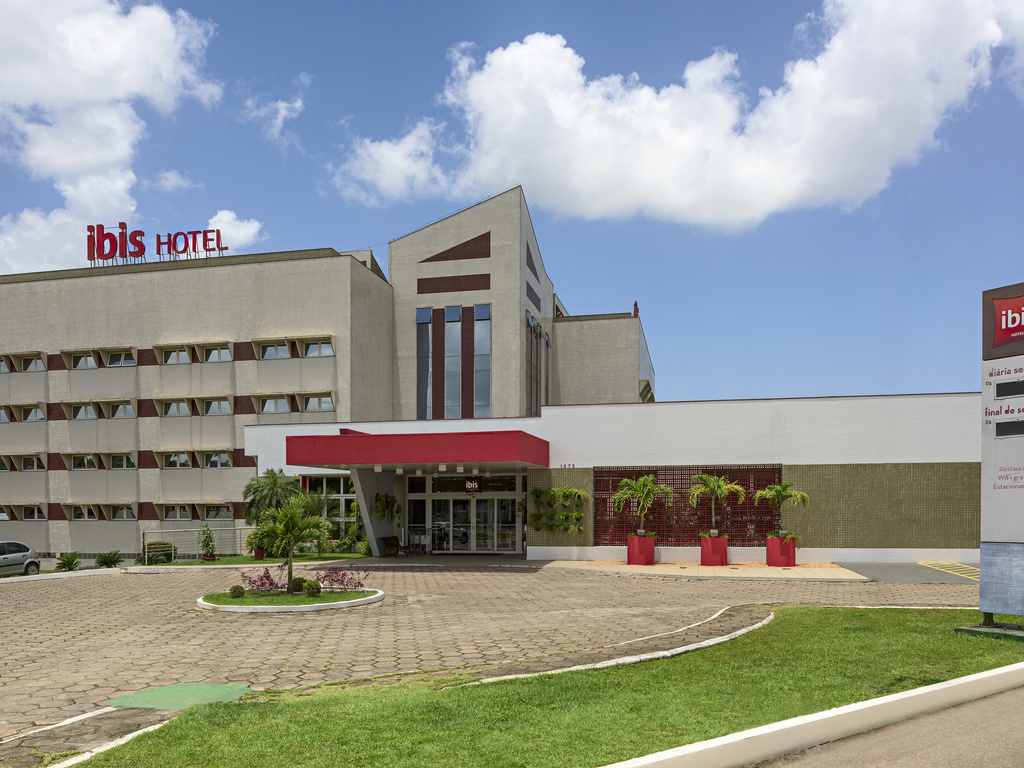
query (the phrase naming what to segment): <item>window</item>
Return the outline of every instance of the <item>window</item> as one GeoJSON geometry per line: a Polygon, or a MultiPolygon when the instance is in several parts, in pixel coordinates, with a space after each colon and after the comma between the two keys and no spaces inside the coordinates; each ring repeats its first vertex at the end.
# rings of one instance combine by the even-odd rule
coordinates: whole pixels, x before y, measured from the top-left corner
{"type": "Polygon", "coordinates": [[[214,506],[206,506],[205,513],[205,519],[209,520],[232,519],[231,510],[227,505],[218,505],[214,506]]]}
{"type": "Polygon", "coordinates": [[[204,467],[209,469],[222,468],[230,468],[231,465],[229,452],[220,452],[218,453],[206,453],[204,457],[204,467]]]}
{"type": "Polygon", "coordinates": [[[286,413],[290,411],[287,397],[273,397],[269,398],[260,398],[260,413],[286,413]]]}
{"type": "Polygon", "coordinates": [[[188,350],[184,348],[176,348],[174,349],[165,349],[162,353],[162,362],[164,365],[187,364],[191,362],[188,350]]]}
{"type": "Polygon", "coordinates": [[[97,363],[95,358],[92,353],[85,353],[83,354],[75,354],[71,356],[71,365],[72,369],[77,370],[93,369],[97,368],[97,363]]]}
{"type": "Polygon", "coordinates": [[[0,407],[0,423],[7,423],[11,420],[7,412],[6,408],[0,407]]]}
{"type": "Polygon", "coordinates": [[[474,313],[474,418],[485,418],[490,417],[490,384],[491,372],[490,368],[491,336],[490,305],[475,305],[474,313]]]}
{"type": "Polygon", "coordinates": [[[45,471],[45,465],[41,457],[35,456],[22,457],[22,471],[45,471]]]}
{"type": "Polygon", "coordinates": [[[191,520],[191,515],[187,505],[164,505],[163,511],[165,520],[191,520]]]}
{"type": "Polygon", "coordinates": [[[6,361],[4,358],[0,358],[0,373],[8,373],[10,370],[6,361]]]}
{"type": "Polygon", "coordinates": [[[22,409],[22,422],[41,421],[45,421],[45,415],[41,407],[26,407],[22,409]]]}
{"type": "Polygon", "coordinates": [[[71,470],[95,470],[97,466],[93,455],[76,455],[71,457],[71,470]]]}
{"type": "Polygon", "coordinates": [[[303,347],[303,357],[334,357],[333,347],[331,341],[318,341],[314,342],[304,342],[303,347]]]}
{"type": "Polygon", "coordinates": [[[331,395],[323,395],[321,396],[309,396],[303,398],[304,403],[303,410],[307,412],[332,412],[335,410],[331,395]]]}
{"type": "Polygon", "coordinates": [[[23,357],[21,360],[21,372],[43,371],[46,370],[41,357],[37,356],[32,356],[30,357],[23,357]]]}
{"type": "Polygon", "coordinates": [[[122,367],[135,366],[136,364],[132,351],[118,351],[116,352],[110,352],[107,357],[107,367],[122,367]]]}
{"type": "Polygon", "coordinates": [[[41,507],[37,506],[24,506],[22,509],[22,521],[33,520],[46,520],[45,516],[41,507]]]}
{"type": "Polygon", "coordinates": [[[208,347],[204,349],[204,362],[229,362],[232,360],[231,351],[227,345],[220,347],[208,347]]]}
{"type": "Polygon", "coordinates": [[[78,405],[72,405],[71,410],[72,420],[90,420],[97,419],[97,411],[93,404],[80,404],[78,405]]]}
{"type": "Polygon", "coordinates": [[[290,357],[288,346],[287,342],[274,342],[260,345],[260,358],[264,360],[277,359],[285,359],[290,357]]]}
{"type": "Polygon", "coordinates": [[[204,415],[228,415],[232,414],[230,401],[227,399],[219,399],[217,400],[208,400],[204,401],[204,415]]]}
{"type": "Polygon", "coordinates": [[[7,463],[7,460],[0,456],[0,471],[9,471],[9,467],[7,463]]]}
{"type": "Polygon", "coordinates": [[[164,402],[162,408],[162,415],[166,417],[186,416],[190,416],[190,409],[187,401],[174,401],[164,402]]]}
{"type": "Polygon", "coordinates": [[[114,403],[110,405],[110,417],[116,419],[122,419],[135,418],[136,414],[134,408],[130,402],[125,402],[121,403],[114,403]]]}
{"type": "Polygon", "coordinates": [[[445,393],[444,403],[445,407],[444,418],[449,419],[461,419],[462,412],[461,393],[462,307],[445,307],[444,345],[444,371],[445,393]]]}
{"type": "Polygon", "coordinates": [[[72,509],[72,520],[98,520],[94,507],[92,506],[74,506],[72,509]]]}
{"type": "Polygon", "coordinates": [[[131,505],[121,505],[113,508],[111,515],[111,520],[135,520],[136,516],[131,505]]]}
{"type": "Polygon", "coordinates": [[[136,469],[136,465],[132,454],[113,454],[110,458],[110,467],[112,470],[131,469],[136,469]]]}
{"type": "Polygon", "coordinates": [[[172,453],[164,455],[164,459],[163,468],[190,468],[191,465],[189,455],[188,453],[172,453]]]}
{"type": "Polygon", "coordinates": [[[431,308],[418,308],[416,312],[416,344],[417,366],[417,419],[428,420],[432,418],[432,375],[433,371],[432,358],[432,328],[431,324],[432,312],[431,308]]]}

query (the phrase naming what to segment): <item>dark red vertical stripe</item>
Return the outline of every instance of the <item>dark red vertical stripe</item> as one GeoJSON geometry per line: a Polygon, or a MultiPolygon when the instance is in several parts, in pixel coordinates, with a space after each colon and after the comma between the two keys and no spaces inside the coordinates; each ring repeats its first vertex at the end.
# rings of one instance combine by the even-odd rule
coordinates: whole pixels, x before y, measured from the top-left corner
{"type": "Polygon", "coordinates": [[[462,307],[461,327],[461,418],[473,418],[474,414],[474,345],[475,341],[474,326],[475,319],[473,306],[462,307]]]}
{"type": "Polygon", "coordinates": [[[432,419],[445,419],[445,312],[444,308],[436,308],[432,310],[431,331],[432,347],[431,351],[432,359],[432,419]]]}
{"type": "Polygon", "coordinates": [[[48,510],[47,515],[48,520],[58,520],[65,521],[68,519],[63,507],[60,503],[48,503],[47,506],[48,510]]]}

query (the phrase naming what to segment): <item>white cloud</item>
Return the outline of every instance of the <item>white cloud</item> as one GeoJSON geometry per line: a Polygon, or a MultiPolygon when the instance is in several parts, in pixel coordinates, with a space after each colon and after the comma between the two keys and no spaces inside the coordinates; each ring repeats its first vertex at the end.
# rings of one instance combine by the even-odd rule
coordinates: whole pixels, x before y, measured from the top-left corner
{"type": "Polygon", "coordinates": [[[298,145],[298,138],[292,133],[285,130],[285,121],[296,119],[305,108],[303,97],[312,81],[312,77],[305,73],[301,73],[295,81],[300,93],[290,101],[277,100],[262,102],[252,97],[246,98],[243,119],[261,124],[263,133],[265,137],[284,147],[290,144],[298,145]]]}
{"type": "Polygon", "coordinates": [[[589,218],[643,215],[722,228],[749,227],[780,211],[827,206],[854,207],[885,188],[895,167],[912,163],[935,145],[938,127],[990,81],[993,50],[1004,45],[1012,51],[1005,72],[1024,84],[1024,13],[1018,0],[826,0],[820,17],[800,23],[797,34],[803,41],[821,36],[820,50],[786,65],[783,84],[774,91],[763,87],[751,106],[738,87],[737,54],[722,49],[686,66],[682,82],[658,89],[640,82],[636,75],[586,79],[583,59],[559,36],[538,33],[487,54],[482,65],[469,57],[466,46],[452,50],[453,68],[440,101],[453,110],[466,132],[462,145],[444,151],[455,162],[439,163],[442,127],[424,119],[399,140],[358,139],[341,163],[330,168],[335,184],[345,197],[370,203],[427,196],[477,197],[521,182],[536,203],[566,214],[589,218]]]}
{"type": "Polygon", "coordinates": [[[194,182],[187,176],[176,170],[161,170],[154,181],[148,181],[144,182],[144,187],[156,189],[162,192],[175,192],[181,190],[197,188],[201,188],[203,186],[194,182]]]}
{"type": "Polygon", "coordinates": [[[228,255],[236,254],[245,250],[248,246],[266,239],[268,235],[263,232],[261,222],[254,219],[239,220],[233,210],[218,210],[216,214],[208,220],[208,229],[220,229],[222,236],[222,243],[229,248],[228,255]]]}
{"type": "Polygon", "coordinates": [[[136,5],[126,12],[113,0],[4,0],[4,23],[0,27],[0,157],[20,165],[34,179],[50,181],[64,199],[64,207],[53,211],[27,210],[0,218],[0,269],[15,272],[81,265],[83,257],[86,224],[124,220],[136,209],[131,190],[137,181],[131,164],[137,147],[145,134],[145,126],[132,105],[142,100],[166,115],[185,97],[210,105],[220,98],[221,86],[202,77],[203,55],[214,28],[180,10],[172,14],[157,5],[136,5]]]}

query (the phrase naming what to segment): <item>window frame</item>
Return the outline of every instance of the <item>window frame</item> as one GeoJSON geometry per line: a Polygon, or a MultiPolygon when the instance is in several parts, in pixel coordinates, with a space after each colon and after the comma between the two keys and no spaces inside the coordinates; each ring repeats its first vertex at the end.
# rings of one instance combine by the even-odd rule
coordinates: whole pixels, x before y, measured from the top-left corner
{"type": "Polygon", "coordinates": [[[258,415],[289,413],[291,412],[291,406],[288,395],[280,395],[278,396],[263,396],[259,397],[258,415]],[[275,402],[275,410],[266,410],[265,405],[270,402],[275,402]],[[285,410],[281,410],[276,407],[280,401],[284,401],[285,410]]]}
{"type": "Polygon", "coordinates": [[[130,349],[124,350],[110,350],[105,352],[106,358],[106,367],[114,368],[137,367],[137,363],[134,352],[130,349]],[[126,355],[131,362],[125,362],[126,355]],[[114,361],[117,355],[117,362],[114,361]]]}
{"type": "Polygon", "coordinates": [[[78,352],[70,353],[69,370],[75,371],[92,370],[99,368],[99,364],[96,354],[91,351],[78,352]],[[81,365],[76,363],[81,361],[81,365]]]}
{"type": "Polygon", "coordinates": [[[333,339],[324,339],[304,340],[300,341],[301,356],[304,358],[331,358],[336,357],[333,343],[333,339]],[[323,348],[325,344],[330,350],[329,354],[323,354],[323,348]],[[315,354],[310,353],[313,347],[317,348],[315,354]]]}
{"type": "Polygon", "coordinates": [[[71,515],[70,520],[75,522],[80,521],[84,522],[93,521],[98,521],[99,517],[95,510],[96,505],[90,504],[72,505],[71,510],[71,515]],[[88,517],[90,513],[92,516],[88,517]],[[78,516],[80,513],[81,517],[78,516]]]}
{"type": "Polygon", "coordinates": [[[291,359],[291,351],[289,342],[285,340],[278,341],[269,341],[259,342],[259,361],[291,359]],[[266,352],[270,349],[274,349],[274,356],[268,356],[266,352]],[[277,353],[283,348],[285,354],[282,356],[277,353]]]}
{"type": "Polygon", "coordinates": [[[42,505],[21,505],[22,516],[20,518],[21,521],[36,521],[40,520],[45,521],[47,517],[42,505]],[[29,510],[34,510],[31,512],[27,511],[29,510]]]}
{"type": "Polygon", "coordinates": [[[133,504],[119,504],[117,505],[111,505],[109,512],[108,519],[112,521],[136,521],[137,517],[133,504]],[[122,511],[127,511],[128,515],[119,517],[118,513],[122,511]]]}
{"type": "Polygon", "coordinates": [[[202,363],[212,363],[233,362],[233,352],[230,344],[212,345],[203,347],[202,363]],[[216,359],[211,359],[211,353],[216,353],[216,359]]]}
{"type": "Polygon", "coordinates": [[[131,401],[116,401],[108,404],[108,410],[109,418],[114,419],[132,419],[137,418],[135,407],[131,401]],[[119,409],[125,408],[129,411],[129,415],[119,415],[119,409]]]}
{"type": "Polygon", "coordinates": [[[205,520],[233,520],[233,514],[230,504],[222,504],[220,505],[204,505],[203,518],[205,520]],[[211,510],[225,511],[227,514],[223,516],[219,514],[212,516],[210,515],[211,510]]]}
{"type": "Polygon", "coordinates": [[[99,419],[98,412],[99,410],[95,403],[74,403],[70,404],[70,420],[75,421],[88,421],[99,419]]]}
{"type": "Polygon", "coordinates": [[[138,468],[132,453],[118,453],[116,454],[110,454],[107,465],[110,470],[120,471],[125,470],[133,470],[138,468]],[[115,466],[116,460],[119,458],[129,461],[132,466],[115,466]]]}
{"type": "Polygon", "coordinates": [[[188,399],[180,400],[167,400],[161,402],[161,417],[164,418],[190,417],[192,415],[190,403],[188,399]],[[173,413],[169,412],[172,406],[179,412],[173,413]],[[182,405],[184,408],[185,413],[181,413],[182,405]]]}
{"type": "Polygon", "coordinates": [[[162,520],[178,521],[185,520],[189,521],[192,520],[191,505],[185,504],[163,504],[161,510],[162,520]],[[167,516],[169,510],[175,510],[175,517],[170,517],[167,516]],[[185,516],[180,516],[180,512],[184,512],[185,516]]]}
{"type": "Polygon", "coordinates": [[[19,372],[46,372],[46,367],[41,355],[24,355],[19,357],[19,363],[18,368],[19,372]]]}
{"type": "Polygon", "coordinates": [[[46,465],[43,459],[37,455],[21,456],[21,471],[46,471],[46,465]],[[25,466],[31,461],[32,466],[25,466]]]}
{"type": "Polygon", "coordinates": [[[230,469],[232,465],[231,451],[220,451],[218,452],[205,452],[202,467],[204,469],[230,469]],[[216,457],[217,463],[211,463],[212,457],[216,457]]]}
{"type": "Polygon", "coordinates": [[[98,464],[95,455],[91,454],[78,454],[70,456],[70,471],[92,471],[98,469],[98,464]]]}
{"type": "Polygon", "coordinates": [[[192,361],[189,349],[185,346],[179,347],[168,347],[160,349],[160,365],[179,365],[190,364],[192,361]],[[185,359],[178,359],[183,355],[185,359]]]}
{"type": "Polygon", "coordinates": [[[192,469],[190,452],[169,452],[162,455],[161,469],[192,469]],[[170,463],[172,457],[176,457],[174,464],[170,463]],[[183,456],[185,464],[181,463],[183,456]]]}
{"type": "Polygon", "coordinates": [[[335,413],[335,405],[333,399],[333,395],[330,393],[315,395],[302,395],[303,412],[308,413],[335,413]],[[330,402],[330,408],[328,409],[322,407],[324,398],[330,402]],[[316,402],[317,408],[312,408],[308,407],[314,399],[316,402]]]}
{"type": "Polygon", "coordinates": [[[220,416],[233,414],[233,405],[229,396],[222,398],[214,398],[203,400],[203,416],[220,416]],[[217,404],[218,408],[215,412],[211,412],[210,408],[211,404],[217,404]],[[222,405],[226,407],[226,411],[219,407],[222,405]]]}
{"type": "Polygon", "coordinates": [[[22,406],[21,411],[21,422],[42,422],[46,421],[46,414],[42,407],[37,405],[31,405],[29,406],[22,406]]]}

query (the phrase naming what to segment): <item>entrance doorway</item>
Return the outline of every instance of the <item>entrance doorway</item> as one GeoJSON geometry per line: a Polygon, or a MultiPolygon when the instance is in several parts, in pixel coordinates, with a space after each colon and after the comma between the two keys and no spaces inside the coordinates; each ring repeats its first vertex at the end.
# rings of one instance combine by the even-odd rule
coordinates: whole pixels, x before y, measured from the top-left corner
{"type": "Polygon", "coordinates": [[[430,518],[425,527],[430,531],[430,550],[437,552],[517,552],[521,528],[515,514],[515,500],[510,498],[484,497],[463,498],[432,498],[430,506],[430,518]]]}

